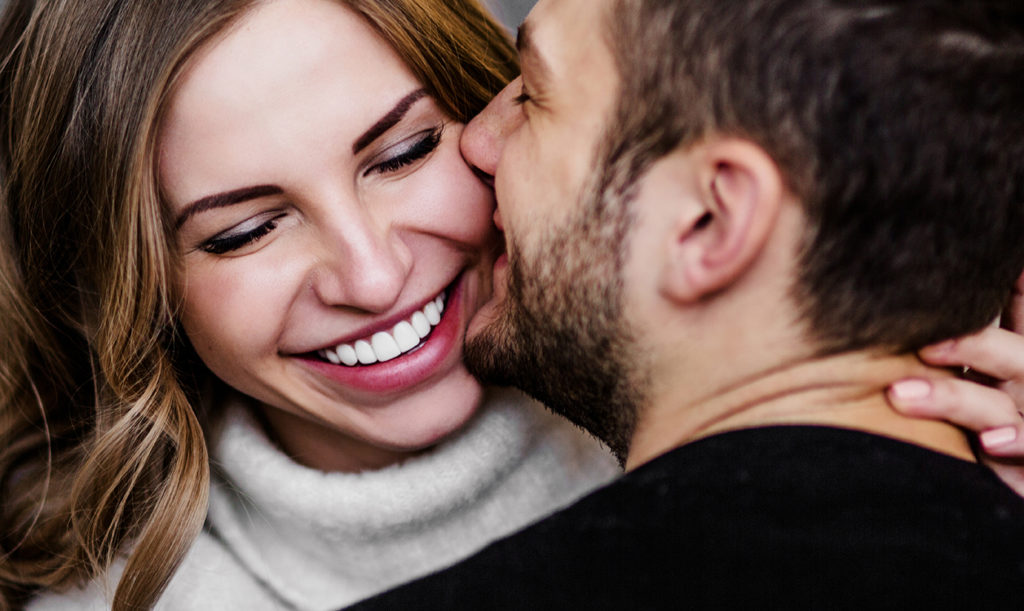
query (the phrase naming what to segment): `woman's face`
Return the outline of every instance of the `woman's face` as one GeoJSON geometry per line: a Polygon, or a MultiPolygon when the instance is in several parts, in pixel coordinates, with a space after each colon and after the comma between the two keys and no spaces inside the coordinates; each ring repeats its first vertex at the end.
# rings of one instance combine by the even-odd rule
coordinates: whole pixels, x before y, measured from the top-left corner
{"type": "Polygon", "coordinates": [[[183,326],[201,359],[222,380],[265,405],[264,414],[279,442],[300,461],[324,469],[357,469],[384,465],[432,444],[466,423],[479,403],[481,389],[462,367],[461,350],[466,323],[489,294],[493,258],[492,195],[464,163],[457,146],[462,127],[445,116],[393,51],[354,12],[331,0],[275,0],[259,6],[196,55],[174,92],[160,137],[160,177],[183,257],[183,326]]]}

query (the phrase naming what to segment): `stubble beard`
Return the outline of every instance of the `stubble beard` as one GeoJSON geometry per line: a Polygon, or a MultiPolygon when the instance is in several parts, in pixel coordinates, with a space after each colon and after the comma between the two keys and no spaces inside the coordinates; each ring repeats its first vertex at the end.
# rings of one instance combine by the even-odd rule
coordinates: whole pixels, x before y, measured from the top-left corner
{"type": "Polygon", "coordinates": [[[466,342],[465,359],[468,371],[485,383],[517,387],[604,442],[624,465],[636,426],[643,395],[636,359],[640,358],[623,315],[623,270],[626,238],[632,224],[627,197],[608,198],[601,192],[587,198],[566,225],[546,232],[532,253],[523,253],[513,243],[509,246],[508,293],[494,319],[466,342]]]}

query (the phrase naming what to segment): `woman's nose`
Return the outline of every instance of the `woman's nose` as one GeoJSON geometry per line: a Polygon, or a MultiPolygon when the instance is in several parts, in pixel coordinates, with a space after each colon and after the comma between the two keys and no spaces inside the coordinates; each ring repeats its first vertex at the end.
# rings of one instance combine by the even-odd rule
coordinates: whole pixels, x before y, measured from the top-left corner
{"type": "Polygon", "coordinates": [[[389,227],[376,227],[368,220],[362,220],[356,224],[348,223],[334,231],[324,233],[322,253],[314,275],[314,290],[321,301],[329,306],[343,306],[376,313],[386,312],[398,302],[413,266],[413,256],[398,232],[389,227]]]}

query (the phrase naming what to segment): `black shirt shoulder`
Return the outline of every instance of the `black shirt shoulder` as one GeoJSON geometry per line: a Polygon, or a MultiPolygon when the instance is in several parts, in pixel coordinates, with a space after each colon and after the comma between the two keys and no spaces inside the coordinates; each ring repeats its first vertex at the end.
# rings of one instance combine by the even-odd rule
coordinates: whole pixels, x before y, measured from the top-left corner
{"type": "Polygon", "coordinates": [[[464,562],[358,605],[356,609],[637,609],[722,608],[753,605],[758,608],[982,608],[1021,608],[1024,603],[1024,501],[985,467],[877,435],[825,427],[772,427],[725,433],[689,444],[659,457],[560,512],[490,546],[464,562]]]}

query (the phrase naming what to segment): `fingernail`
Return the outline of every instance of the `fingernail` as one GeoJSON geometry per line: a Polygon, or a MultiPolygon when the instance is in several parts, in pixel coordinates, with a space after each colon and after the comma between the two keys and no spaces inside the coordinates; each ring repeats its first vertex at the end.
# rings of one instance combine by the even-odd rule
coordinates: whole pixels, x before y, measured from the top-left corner
{"type": "Polygon", "coordinates": [[[932,388],[931,384],[925,380],[915,379],[898,381],[890,387],[890,391],[893,398],[905,401],[912,401],[926,398],[931,395],[932,388]]]}
{"type": "Polygon", "coordinates": [[[1016,428],[1012,426],[999,428],[990,430],[980,434],[979,438],[983,446],[987,448],[994,448],[1008,444],[1016,440],[1018,436],[1018,432],[1016,428]]]}

